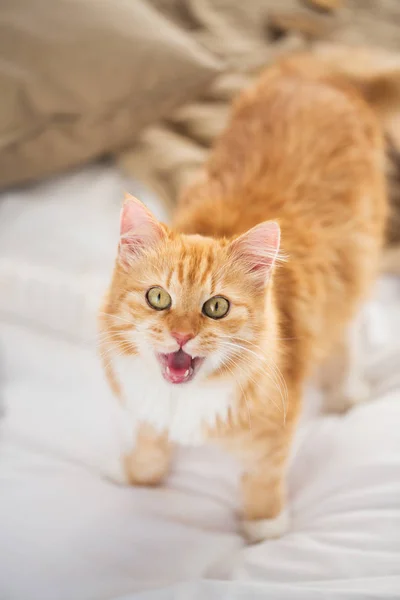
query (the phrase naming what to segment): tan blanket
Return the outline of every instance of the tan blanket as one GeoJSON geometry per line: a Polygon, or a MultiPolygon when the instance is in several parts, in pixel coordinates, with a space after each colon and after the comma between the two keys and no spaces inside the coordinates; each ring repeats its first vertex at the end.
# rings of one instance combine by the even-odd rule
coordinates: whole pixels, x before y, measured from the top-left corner
{"type": "Polygon", "coordinates": [[[144,0],[1,0],[0,5],[0,187],[36,179],[119,150],[125,145],[134,143],[143,127],[169,114],[177,107],[197,97],[219,71],[219,61],[192,37],[144,0]]]}

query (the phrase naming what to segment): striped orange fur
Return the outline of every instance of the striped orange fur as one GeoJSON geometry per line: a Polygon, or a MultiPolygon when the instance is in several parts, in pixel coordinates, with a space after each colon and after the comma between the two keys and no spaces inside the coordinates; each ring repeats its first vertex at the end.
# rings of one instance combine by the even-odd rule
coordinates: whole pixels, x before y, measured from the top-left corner
{"type": "Polygon", "coordinates": [[[247,533],[252,540],[281,534],[287,524],[285,513],[285,472],[305,383],[319,365],[330,358],[344,341],[350,323],[375,278],[383,240],[387,208],[384,174],[384,147],[382,134],[375,116],[356,90],[338,76],[326,76],[313,59],[288,59],[268,69],[251,89],[242,94],[235,104],[228,127],[217,142],[209,160],[204,179],[184,191],[171,228],[159,223],[136,199],[127,198],[123,209],[120,250],[101,320],[110,381],[127,404],[136,428],[146,422],[146,436],[140,440],[127,468],[134,483],[156,483],[165,473],[169,444],[165,440],[187,443],[213,439],[235,454],[243,465],[243,513],[247,533]],[[205,301],[216,296],[229,300],[229,313],[216,320],[204,314],[205,301]],[[146,291],[155,286],[165,291],[172,302],[166,309],[156,310],[146,301],[146,291]],[[176,341],[176,332],[188,339],[182,347],[176,341]],[[132,383],[125,385],[123,373],[134,374],[132,383]],[[122,358],[126,363],[125,372],[116,367],[122,358]],[[170,383],[171,371],[181,383],[170,383]],[[140,455],[140,475],[135,470],[140,455]],[[155,456],[162,468],[154,468],[155,456]]]}

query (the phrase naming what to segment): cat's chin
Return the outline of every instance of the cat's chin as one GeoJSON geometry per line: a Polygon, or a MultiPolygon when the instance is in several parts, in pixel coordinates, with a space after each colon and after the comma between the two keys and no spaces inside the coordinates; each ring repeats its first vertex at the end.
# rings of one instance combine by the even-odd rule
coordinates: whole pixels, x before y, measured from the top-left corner
{"type": "Polygon", "coordinates": [[[163,378],[168,382],[175,385],[187,383],[193,380],[205,358],[197,357],[193,357],[181,349],[175,352],[166,354],[160,353],[156,354],[160,365],[163,378]]]}

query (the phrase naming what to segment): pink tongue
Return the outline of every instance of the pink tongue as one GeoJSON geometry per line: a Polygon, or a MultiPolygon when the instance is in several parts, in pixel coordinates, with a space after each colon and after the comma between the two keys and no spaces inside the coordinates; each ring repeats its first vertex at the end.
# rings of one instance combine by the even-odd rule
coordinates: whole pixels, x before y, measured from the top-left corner
{"type": "Polygon", "coordinates": [[[170,370],[177,375],[184,374],[191,367],[192,359],[190,355],[187,354],[182,350],[177,351],[177,352],[169,354],[167,358],[167,364],[170,370]]]}

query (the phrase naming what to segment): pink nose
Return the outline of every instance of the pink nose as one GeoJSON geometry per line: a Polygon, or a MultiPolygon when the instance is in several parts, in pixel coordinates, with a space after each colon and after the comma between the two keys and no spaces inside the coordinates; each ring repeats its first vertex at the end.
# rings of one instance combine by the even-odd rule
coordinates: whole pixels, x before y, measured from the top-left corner
{"type": "Polygon", "coordinates": [[[182,347],[190,340],[194,337],[193,334],[189,333],[190,334],[185,333],[175,332],[171,332],[172,337],[176,340],[181,347],[182,347]]]}

